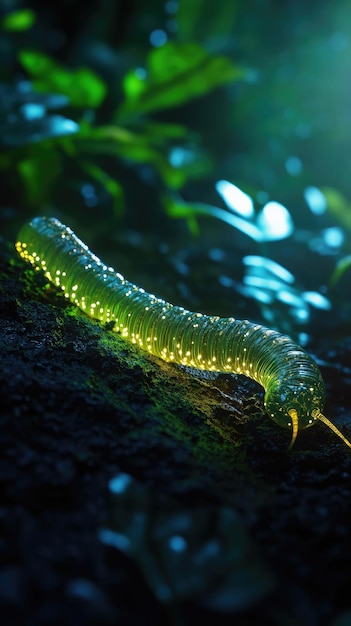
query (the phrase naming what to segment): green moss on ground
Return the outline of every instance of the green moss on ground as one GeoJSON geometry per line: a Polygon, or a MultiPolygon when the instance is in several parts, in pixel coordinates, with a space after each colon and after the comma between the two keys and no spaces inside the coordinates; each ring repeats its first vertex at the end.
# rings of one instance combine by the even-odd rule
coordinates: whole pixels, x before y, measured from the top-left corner
{"type": "MultiPolygon", "coordinates": [[[[274,596],[268,595],[241,615],[239,623],[253,623],[290,624],[291,617],[298,624],[324,623],[348,608],[349,565],[351,561],[348,538],[350,523],[350,452],[321,425],[301,433],[291,454],[286,453],[290,433],[275,426],[263,413],[259,387],[242,378],[198,374],[148,356],[107,328],[80,313],[53,290],[44,288],[41,276],[31,274],[10,248],[2,244],[0,251],[0,324],[1,388],[2,392],[0,469],[2,518],[4,529],[2,581],[10,576],[16,581],[5,607],[23,623],[29,614],[40,625],[40,615],[60,605],[60,620],[82,619],[88,606],[74,607],[64,590],[73,576],[93,580],[109,603],[128,620],[137,619],[149,608],[158,624],[169,622],[126,557],[108,556],[115,564],[107,567],[104,552],[96,533],[107,512],[107,482],[119,470],[130,474],[149,489],[190,506],[230,507],[239,513],[253,544],[277,582],[274,596]],[[127,600],[126,588],[140,599],[137,607],[127,600]],[[326,571],[333,571],[333,578],[324,576],[326,571]]],[[[340,369],[327,371],[328,398],[333,398],[333,389],[348,388],[340,369]]],[[[341,415],[343,410],[334,403],[333,415],[341,415]]],[[[103,623],[100,612],[92,624],[103,623]]],[[[201,609],[191,608],[200,619],[201,609]]],[[[221,615],[214,617],[221,624],[221,615]]]]}

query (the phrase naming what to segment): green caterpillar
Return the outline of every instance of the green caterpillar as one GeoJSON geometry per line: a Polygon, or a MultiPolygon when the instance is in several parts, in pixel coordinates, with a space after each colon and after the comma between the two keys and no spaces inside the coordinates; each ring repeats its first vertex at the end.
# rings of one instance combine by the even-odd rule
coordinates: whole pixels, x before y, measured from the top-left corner
{"type": "Polygon", "coordinates": [[[312,358],[299,346],[288,337],[260,325],[232,318],[222,318],[191,312],[160,299],[129,282],[112,268],[107,266],[67,227],[54,218],[37,217],[21,229],[16,246],[18,253],[64,292],[65,297],[93,318],[106,322],[113,322],[115,330],[143,349],[164,360],[206,370],[243,374],[258,382],[265,390],[264,404],[268,415],[278,424],[292,430],[290,449],[296,438],[299,428],[306,428],[320,420],[330,428],[351,448],[351,444],[341,433],[322,413],[325,401],[325,387],[318,367],[312,358]]]}

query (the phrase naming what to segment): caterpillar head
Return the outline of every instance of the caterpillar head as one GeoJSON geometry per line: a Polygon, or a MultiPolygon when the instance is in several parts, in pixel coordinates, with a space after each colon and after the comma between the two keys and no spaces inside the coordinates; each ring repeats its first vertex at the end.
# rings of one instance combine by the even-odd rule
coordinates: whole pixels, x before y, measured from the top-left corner
{"type": "Polygon", "coordinates": [[[267,388],[264,401],[266,410],[269,416],[279,425],[288,428],[292,430],[292,436],[289,449],[291,449],[297,437],[298,430],[312,426],[315,422],[319,420],[326,424],[333,431],[351,448],[351,444],[334,425],[322,413],[325,402],[325,389],[321,376],[317,381],[312,384],[306,384],[306,382],[293,380],[289,381],[283,380],[276,381],[267,388]]]}

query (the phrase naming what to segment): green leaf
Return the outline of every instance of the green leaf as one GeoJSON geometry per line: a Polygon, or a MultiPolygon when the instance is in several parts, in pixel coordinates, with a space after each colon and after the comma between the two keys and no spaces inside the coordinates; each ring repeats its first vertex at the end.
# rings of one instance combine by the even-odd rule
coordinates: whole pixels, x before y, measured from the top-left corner
{"type": "Polygon", "coordinates": [[[114,210],[117,217],[119,217],[123,214],[124,208],[124,193],[123,188],[119,182],[108,174],[101,168],[90,162],[85,161],[81,163],[82,168],[93,178],[99,182],[111,196],[114,202],[114,210]]]}
{"type": "Polygon", "coordinates": [[[346,256],[340,259],[337,264],[329,280],[329,287],[332,288],[336,286],[336,285],[340,280],[343,275],[351,266],[351,255],[346,255],[346,256]]]}
{"type": "Polygon", "coordinates": [[[152,139],[154,143],[164,143],[170,139],[182,139],[187,137],[189,130],[185,126],[178,124],[173,124],[158,122],[147,122],[144,124],[144,128],[148,135],[152,139]]]}
{"type": "Polygon", "coordinates": [[[104,99],[106,92],[106,86],[103,80],[90,69],[83,67],[72,70],[65,68],[43,53],[31,50],[21,50],[19,53],[19,59],[21,63],[33,80],[33,87],[38,91],[43,92],[54,91],[68,96],[71,105],[75,107],[94,108],[98,107],[104,99]]]}
{"type": "Polygon", "coordinates": [[[59,178],[62,170],[61,158],[59,152],[52,146],[47,146],[39,145],[32,149],[29,157],[19,161],[17,165],[17,169],[24,187],[26,196],[26,200],[29,204],[38,208],[49,202],[52,194],[52,187],[59,178]]]}
{"type": "Polygon", "coordinates": [[[162,153],[151,144],[149,138],[143,135],[134,133],[120,126],[104,126],[94,129],[87,129],[85,133],[81,133],[75,138],[74,142],[79,153],[114,155],[126,160],[134,164],[145,163],[153,165],[159,173],[166,185],[174,189],[179,189],[186,181],[187,176],[186,172],[173,167],[162,153]]]}
{"type": "Polygon", "coordinates": [[[17,32],[27,30],[33,25],[36,19],[36,16],[34,11],[30,9],[23,9],[10,13],[3,18],[1,22],[1,26],[4,30],[12,32],[17,32]]]}
{"type": "Polygon", "coordinates": [[[189,230],[193,236],[198,236],[200,231],[198,221],[196,215],[191,206],[191,205],[186,203],[181,200],[178,201],[169,196],[163,195],[162,202],[167,214],[170,218],[177,219],[185,219],[187,223],[189,230]]]}
{"type": "MultiPolygon", "coordinates": [[[[192,3],[183,0],[178,4],[177,16],[178,32],[180,40],[186,40],[190,41],[195,39],[194,35],[197,26],[201,20],[202,11],[203,11],[204,0],[192,0],[192,3]]],[[[218,3],[216,3],[217,8],[218,10],[218,3]]]]}
{"type": "Polygon", "coordinates": [[[327,202],[327,208],[329,213],[344,227],[351,231],[351,204],[337,189],[329,187],[321,187],[321,190],[325,197],[327,202]]]}
{"type": "Polygon", "coordinates": [[[139,72],[135,70],[127,74],[123,82],[125,100],[117,113],[118,119],[122,119],[126,116],[143,114],[162,109],[178,106],[196,97],[202,96],[217,87],[228,82],[245,78],[247,71],[235,65],[227,57],[210,55],[206,50],[193,43],[177,43],[171,42],[159,48],[152,50],[148,55],[146,77],[141,76],[139,72]]]}
{"type": "Polygon", "coordinates": [[[179,2],[177,14],[177,36],[180,41],[214,41],[218,45],[217,41],[223,46],[230,39],[235,27],[240,0],[232,0],[229,2],[213,2],[213,0],[192,0],[191,2],[184,0],[179,2]]]}

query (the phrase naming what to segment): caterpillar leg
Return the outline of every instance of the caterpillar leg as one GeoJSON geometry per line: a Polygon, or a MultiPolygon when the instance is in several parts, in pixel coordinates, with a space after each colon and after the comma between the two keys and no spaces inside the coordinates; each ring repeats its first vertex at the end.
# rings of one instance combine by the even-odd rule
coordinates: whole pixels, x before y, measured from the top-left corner
{"type": "Polygon", "coordinates": [[[291,450],[295,442],[298,432],[298,423],[299,425],[297,411],[294,409],[290,409],[288,412],[291,419],[292,425],[292,436],[288,449],[289,452],[291,450]]]}

